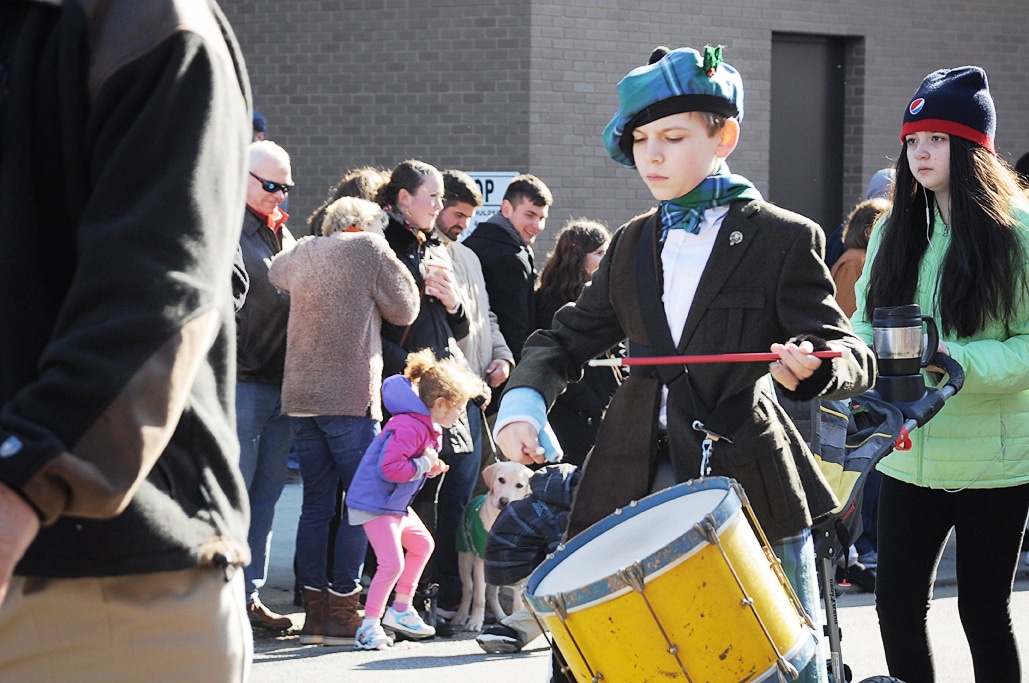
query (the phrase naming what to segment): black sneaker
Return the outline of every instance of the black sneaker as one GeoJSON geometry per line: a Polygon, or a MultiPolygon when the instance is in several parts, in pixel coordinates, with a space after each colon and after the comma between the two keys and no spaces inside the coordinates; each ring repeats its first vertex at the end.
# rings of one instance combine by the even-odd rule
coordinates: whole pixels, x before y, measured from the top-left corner
{"type": "Polygon", "coordinates": [[[875,593],[876,574],[875,570],[865,567],[862,563],[857,563],[847,568],[846,577],[847,581],[851,584],[858,587],[867,593],[875,593]]]}
{"type": "Polygon", "coordinates": [[[475,640],[485,652],[493,654],[508,654],[520,652],[522,648],[526,645],[525,636],[515,629],[499,623],[487,627],[475,640]]]}
{"type": "Polygon", "coordinates": [[[437,637],[446,638],[453,637],[457,631],[456,627],[452,624],[450,620],[444,618],[438,615],[435,623],[436,633],[437,637]]]}

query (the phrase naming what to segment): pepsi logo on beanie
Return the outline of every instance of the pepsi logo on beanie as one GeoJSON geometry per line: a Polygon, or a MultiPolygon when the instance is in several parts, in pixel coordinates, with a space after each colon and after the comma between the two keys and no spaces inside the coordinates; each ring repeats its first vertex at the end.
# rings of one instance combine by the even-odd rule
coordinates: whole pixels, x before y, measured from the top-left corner
{"type": "Polygon", "coordinates": [[[905,111],[900,138],[902,142],[907,134],[926,131],[939,132],[963,138],[981,146],[995,155],[994,138],[996,127],[996,116],[994,103],[989,91],[987,76],[984,70],[975,66],[964,66],[959,68],[938,70],[925,77],[905,111]]]}

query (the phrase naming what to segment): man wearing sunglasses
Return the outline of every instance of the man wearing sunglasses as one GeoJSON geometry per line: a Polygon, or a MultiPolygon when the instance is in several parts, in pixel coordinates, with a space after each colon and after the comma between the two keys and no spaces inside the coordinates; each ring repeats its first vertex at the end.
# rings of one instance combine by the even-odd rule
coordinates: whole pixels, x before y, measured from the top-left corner
{"type": "Polygon", "coordinates": [[[289,296],[269,283],[268,266],[275,255],[292,247],[296,241],[284,223],[288,217],[280,207],[293,185],[289,155],[280,146],[268,139],[251,143],[246,190],[246,203],[240,240],[244,263],[250,278],[250,288],[243,306],[236,314],[237,332],[237,373],[236,396],[237,434],[240,445],[240,466],[249,497],[251,516],[248,538],[252,560],[244,571],[248,615],[252,626],[280,632],[293,626],[289,617],[272,612],[260,600],[258,594],[267,577],[267,549],[271,534],[274,509],[286,482],[290,433],[289,418],[281,413],[280,397],[285,357],[289,296]]]}

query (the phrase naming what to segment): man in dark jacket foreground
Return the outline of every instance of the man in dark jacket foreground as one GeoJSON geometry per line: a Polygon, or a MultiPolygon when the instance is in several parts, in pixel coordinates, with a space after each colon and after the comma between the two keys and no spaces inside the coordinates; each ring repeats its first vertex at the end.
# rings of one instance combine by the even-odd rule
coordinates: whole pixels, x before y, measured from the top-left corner
{"type": "Polygon", "coordinates": [[[0,275],[0,610],[0,680],[91,682],[159,678],[163,681],[243,681],[251,664],[252,640],[243,609],[242,574],[234,570],[248,560],[245,494],[237,467],[238,448],[233,427],[233,337],[232,266],[244,201],[245,156],[250,137],[249,90],[239,48],[215,3],[202,0],[19,1],[0,3],[0,238],[4,245],[0,275]]]}

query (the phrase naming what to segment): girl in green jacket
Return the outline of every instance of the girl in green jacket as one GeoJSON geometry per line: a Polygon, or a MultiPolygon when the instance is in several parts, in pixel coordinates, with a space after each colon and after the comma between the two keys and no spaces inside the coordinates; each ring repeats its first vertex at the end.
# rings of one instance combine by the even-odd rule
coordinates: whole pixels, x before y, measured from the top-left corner
{"type": "MultiPolygon", "coordinates": [[[[893,452],[878,464],[884,475],[880,491],[878,541],[877,610],[890,674],[909,683],[932,683],[935,671],[925,623],[937,564],[952,528],[957,532],[959,612],[970,646],[976,682],[1019,681],[1021,669],[1009,612],[1009,601],[1029,508],[1029,299],[1026,292],[1029,209],[1016,177],[994,150],[995,112],[985,72],[976,66],[936,71],[925,78],[905,110],[892,210],[872,235],[866,268],[856,287],[857,308],[852,321],[856,332],[869,342],[874,308],[918,303],[923,313],[933,316],[940,330],[939,350],[958,360],[967,373],[964,387],[932,421],[913,435],[913,449],[893,452]]],[[[928,381],[941,382],[940,368],[928,367],[928,381]]]]}

